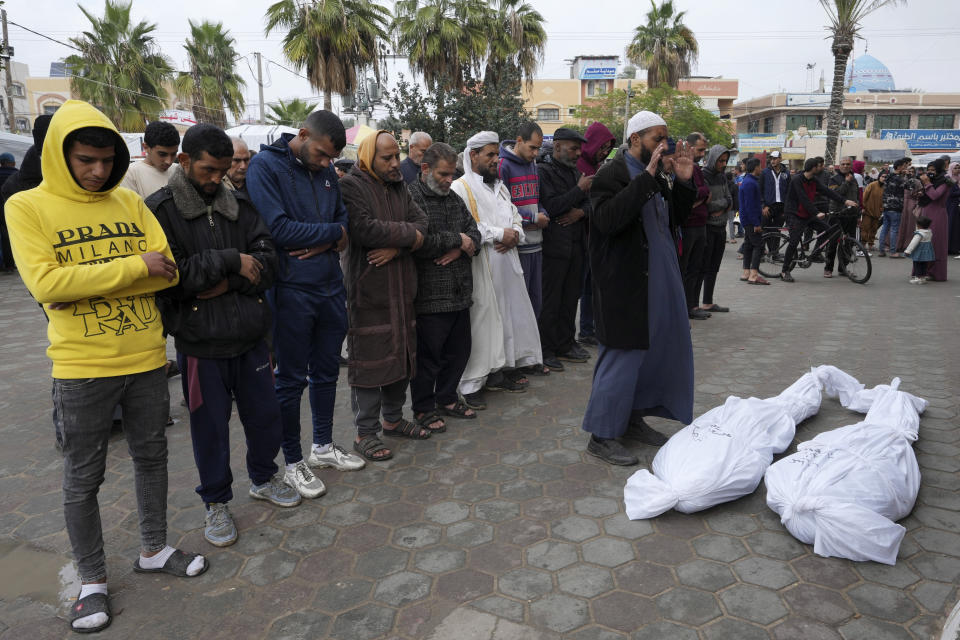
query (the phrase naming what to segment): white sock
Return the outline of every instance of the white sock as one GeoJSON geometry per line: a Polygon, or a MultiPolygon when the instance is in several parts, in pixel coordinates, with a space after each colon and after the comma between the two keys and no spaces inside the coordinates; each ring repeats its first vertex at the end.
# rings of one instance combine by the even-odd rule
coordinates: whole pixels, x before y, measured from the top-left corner
{"type": "Polygon", "coordinates": [[[286,472],[290,472],[290,473],[294,472],[295,469],[299,462],[295,462],[297,463],[286,464],[285,467],[286,472]]]}
{"type": "Polygon", "coordinates": [[[329,443],[324,445],[313,444],[312,449],[314,453],[323,454],[328,453],[331,449],[333,443],[329,443]]]}
{"type": "MultiPolygon", "coordinates": [[[[140,554],[140,566],[146,569],[158,569],[164,566],[169,558],[177,550],[167,544],[163,550],[151,557],[146,557],[140,554]]],[[[204,565],[204,560],[203,556],[197,555],[188,566],[186,572],[190,576],[195,576],[200,572],[204,565]]]]}
{"type": "MultiPolygon", "coordinates": [[[[99,627],[107,622],[108,618],[106,613],[101,612],[78,618],[72,622],[72,628],[83,629],[99,627]]],[[[108,594],[107,583],[102,583],[82,584],[80,594],[78,600],[95,593],[108,594]]]]}

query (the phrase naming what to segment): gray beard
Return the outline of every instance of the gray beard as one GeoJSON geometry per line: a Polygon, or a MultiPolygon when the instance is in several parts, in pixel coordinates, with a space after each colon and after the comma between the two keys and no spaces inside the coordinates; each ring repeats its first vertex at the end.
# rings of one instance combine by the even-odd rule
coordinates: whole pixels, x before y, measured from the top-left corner
{"type": "Polygon", "coordinates": [[[440,196],[446,196],[451,192],[449,187],[445,189],[441,187],[436,179],[430,174],[422,174],[423,181],[426,187],[434,194],[440,196]]]}
{"type": "Polygon", "coordinates": [[[571,168],[575,168],[577,163],[565,157],[562,157],[555,155],[553,157],[555,161],[564,166],[571,168]]]}

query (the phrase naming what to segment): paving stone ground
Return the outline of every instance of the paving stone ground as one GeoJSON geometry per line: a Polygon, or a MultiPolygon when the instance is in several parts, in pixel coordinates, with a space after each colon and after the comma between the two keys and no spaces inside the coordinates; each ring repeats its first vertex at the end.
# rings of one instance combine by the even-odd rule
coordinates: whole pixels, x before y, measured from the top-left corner
{"type": "MultiPolygon", "coordinates": [[[[296,509],[281,510],[247,498],[240,425],[236,425],[233,453],[236,498],[231,505],[241,531],[237,545],[215,550],[201,539],[202,507],[194,491],[197,480],[178,379],[170,383],[175,426],[170,427],[169,542],[208,554],[212,568],[195,581],[133,574],[131,566],[138,544],[131,460],[119,435],[111,443],[106,481],[100,493],[115,621],[100,638],[256,638],[415,639],[568,638],[572,640],[751,640],[885,640],[938,638],[960,583],[960,436],[958,417],[960,284],[908,285],[909,261],[876,258],[869,285],[822,279],[819,267],[796,273],[797,284],[750,287],[738,282],[733,246],[728,245],[716,299],[734,310],[694,324],[697,414],[721,403],[727,395],[767,397],[778,393],[815,364],[836,364],[870,386],[901,376],[904,388],[930,400],[915,447],[924,478],[916,508],[902,523],[908,529],[896,567],[821,557],[789,535],[765,504],[764,488],[740,500],[689,516],[672,512],[651,520],[631,522],[623,514],[622,487],[635,468],[610,467],[586,455],[580,423],[589,392],[592,365],[570,365],[566,372],[533,379],[526,395],[490,395],[490,407],[476,422],[451,422],[449,432],[421,442],[395,442],[395,459],[355,473],[321,472],[329,493],[296,509]]],[[[62,464],[53,446],[44,318],[16,276],[0,276],[0,438],[0,561],[29,551],[44,559],[2,580],[23,586],[0,599],[0,640],[70,638],[53,568],[69,564],[60,495],[62,464]]],[[[797,442],[858,419],[827,399],[820,413],[798,428],[797,442]]],[[[351,428],[346,385],[342,384],[337,399],[335,437],[348,444],[351,428]]],[[[638,445],[642,465],[649,465],[655,450],[638,445]]],[[[656,425],[671,433],[681,426],[661,421],[656,425]]],[[[949,265],[960,278],[960,262],[949,265]]]]}

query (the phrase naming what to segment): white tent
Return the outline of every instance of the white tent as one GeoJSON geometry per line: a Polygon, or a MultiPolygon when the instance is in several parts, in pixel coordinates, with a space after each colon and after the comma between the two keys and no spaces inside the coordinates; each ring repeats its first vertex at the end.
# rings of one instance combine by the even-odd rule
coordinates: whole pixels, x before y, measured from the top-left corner
{"type": "Polygon", "coordinates": [[[0,153],[5,152],[12,153],[16,161],[17,168],[19,168],[22,162],[25,153],[34,143],[33,137],[5,132],[0,132],[0,153]]]}
{"type": "Polygon", "coordinates": [[[284,133],[291,133],[296,135],[299,130],[291,127],[279,125],[240,125],[226,130],[227,134],[232,137],[237,137],[245,141],[252,151],[259,151],[261,144],[271,145],[284,133]]]}

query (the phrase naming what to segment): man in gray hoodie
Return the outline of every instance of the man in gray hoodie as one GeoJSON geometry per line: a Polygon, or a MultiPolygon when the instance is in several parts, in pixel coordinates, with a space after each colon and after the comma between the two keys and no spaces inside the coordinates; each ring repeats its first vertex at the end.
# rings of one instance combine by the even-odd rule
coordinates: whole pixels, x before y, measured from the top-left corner
{"type": "Polygon", "coordinates": [[[728,149],[721,145],[714,145],[707,152],[703,170],[703,177],[710,190],[710,197],[707,202],[706,239],[699,284],[703,287],[703,302],[699,308],[708,312],[728,312],[729,308],[718,305],[713,302],[713,295],[717,274],[719,270],[726,244],[726,227],[727,215],[733,203],[729,185],[725,172],[730,153],[728,149]]]}

